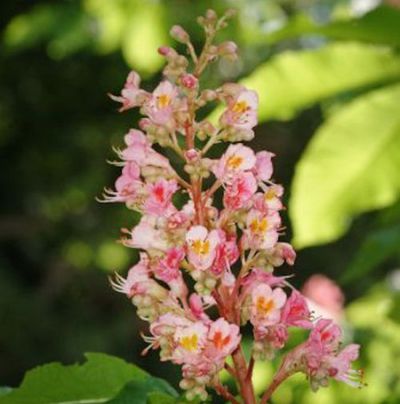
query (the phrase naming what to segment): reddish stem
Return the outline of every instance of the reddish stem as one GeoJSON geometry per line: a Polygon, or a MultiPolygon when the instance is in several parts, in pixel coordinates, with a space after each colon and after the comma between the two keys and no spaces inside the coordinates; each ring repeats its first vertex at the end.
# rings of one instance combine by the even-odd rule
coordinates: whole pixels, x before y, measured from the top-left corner
{"type": "Polygon", "coordinates": [[[256,404],[256,400],[254,391],[252,383],[247,380],[248,369],[247,366],[243,351],[241,346],[239,346],[232,355],[236,371],[237,376],[237,380],[239,384],[240,392],[245,404],[256,404]]]}
{"type": "Polygon", "coordinates": [[[219,383],[214,386],[214,387],[217,393],[221,396],[229,401],[234,404],[241,404],[236,399],[229,391],[227,388],[220,383],[219,383]]]}
{"type": "Polygon", "coordinates": [[[250,384],[251,382],[252,384],[252,376],[255,362],[254,357],[251,357],[248,368],[248,372],[247,373],[246,378],[250,384]]]}

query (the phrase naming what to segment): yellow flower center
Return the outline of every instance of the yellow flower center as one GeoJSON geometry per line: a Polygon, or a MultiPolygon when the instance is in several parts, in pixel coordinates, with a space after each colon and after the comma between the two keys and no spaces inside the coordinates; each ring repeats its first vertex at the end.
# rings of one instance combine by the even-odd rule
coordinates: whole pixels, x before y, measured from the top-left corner
{"type": "Polygon", "coordinates": [[[170,104],[171,99],[170,98],[167,94],[162,94],[157,97],[157,105],[160,109],[168,107],[170,104]]]}
{"type": "Polygon", "coordinates": [[[242,100],[243,101],[237,101],[234,105],[232,109],[233,112],[237,114],[242,114],[248,110],[249,109],[248,105],[246,101],[242,100]]]}
{"type": "Polygon", "coordinates": [[[260,298],[259,296],[256,302],[256,308],[258,313],[262,315],[267,315],[270,311],[274,309],[275,305],[274,306],[274,301],[271,299],[265,299],[265,297],[261,296],[260,298]]]}
{"type": "Polygon", "coordinates": [[[276,195],[275,190],[272,188],[270,188],[266,191],[268,192],[265,192],[264,196],[265,200],[269,200],[273,199],[276,195]]]}
{"type": "Polygon", "coordinates": [[[197,350],[198,344],[198,336],[195,334],[194,334],[190,336],[186,336],[182,338],[181,337],[180,344],[185,350],[192,352],[196,350],[197,350]]]}
{"type": "Polygon", "coordinates": [[[250,228],[252,232],[258,234],[262,234],[266,231],[268,226],[268,222],[266,218],[261,219],[263,220],[254,219],[250,224],[250,228]]]}
{"type": "Polygon", "coordinates": [[[210,249],[210,244],[209,240],[204,241],[200,240],[194,240],[191,246],[194,252],[198,255],[205,255],[209,253],[210,249]]]}
{"type": "Polygon", "coordinates": [[[227,161],[227,166],[232,169],[236,169],[239,168],[243,161],[243,158],[240,156],[236,155],[232,155],[227,161]]]}

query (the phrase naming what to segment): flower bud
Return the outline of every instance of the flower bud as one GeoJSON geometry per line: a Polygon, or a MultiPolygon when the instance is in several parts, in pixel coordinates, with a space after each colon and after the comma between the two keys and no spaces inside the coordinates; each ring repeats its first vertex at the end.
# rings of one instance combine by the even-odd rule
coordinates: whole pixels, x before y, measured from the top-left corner
{"type": "Polygon", "coordinates": [[[188,33],[179,25],[175,25],[171,28],[170,33],[171,37],[177,41],[181,43],[185,43],[189,42],[190,39],[188,33]]]}
{"type": "Polygon", "coordinates": [[[216,21],[218,17],[215,11],[211,9],[208,9],[206,12],[205,16],[208,21],[212,22],[216,21]]]}
{"type": "Polygon", "coordinates": [[[196,88],[198,85],[198,80],[194,75],[190,74],[184,74],[181,78],[180,80],[183,86],[186,88],[191,90],[196,88]]]}
{"type": "Polygon", "coordinates": [[[216,60],[214,59],[218,56],[219,50],[217,46],[211,45],[208,50],[208,59],[211,61],[216,60]]]}
{"type": "Polygon", "coordinates": [[[146,131],[149,129],[152,124],[150,119],[148,118],[141,118],[139,122],[139,126],[141,130],[146,131]]]}
{"type": "Polygon", "coordinates": [[[185,152],[185,157],[188,163],[194,163],[199,160],[200,154],[197,150],[194,149],[190,149],[185,152]]]}
{"type": "Polygon", "coordinates": [[[226,18],[230,19],[231,18],[235,16],[236,16],[237,12],[237,10],[233,8],[229,8],[231,9],[226,10],[224,14],[226,18]]]}
{"type": "Polygon", "coordinates": [[[231,59],[236,59],[237,57],[237,50],[238,48],[236,44],[232,41],[228,41],[224,42],[218,46],[218,54],[221,56],[231,59]]]}
{"type": "Polygon", "coordinates": [[[174,49],[167,46],[162,46],[158,48],[158,53],[163,56],[168,58],[172,58],[177,56],[177,54],[175,50],[174,49]]]}
{"type": "Polygon", "coordinates": [[[208,102],[214,101],[217,97],[217,93],[213,90],[207,89],[203,91],[202,91],[200,96],[200,100],[201,99],[205,101],[208,102]]]}

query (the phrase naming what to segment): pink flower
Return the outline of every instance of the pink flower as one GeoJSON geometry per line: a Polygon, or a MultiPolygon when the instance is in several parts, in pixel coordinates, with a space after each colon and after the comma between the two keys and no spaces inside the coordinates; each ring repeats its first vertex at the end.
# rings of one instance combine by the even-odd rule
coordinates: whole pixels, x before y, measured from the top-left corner
{"type": "Polygon", "coordinates": [[[197,294],[194,293],[190,295],[189,300],[189,305],[191,312],[195,318],[204,322],[209,324],[210,320],[207,314],[205,313],[203,300],[201,296],[197,294]]]}
{"type": "Polygon", "coordinates": [[[212,171],[218,179],[224,182],[230,179],[234,176],[241,172],[248,171],[252,170],[256,162],[256,158],[254,152],[249,148],[240,144],[236,144],[234,145],[230,145],[224,154],[218,162],[212,167],[212,171]]]}
{"type": "Polygon", "coordinates": [[[186,318],[180,315],[174,314],[170,312],[160,316],[159,318],[150,325],[150,331],[153,336],[159,337],[169,335],[174,335],[177,328],[184,328],[192,325],[192,322],[186,318]]]}
{"type": "Polygon", "coordinates": [[[183,260],[185,256],[184,249],[181,247],[173,247],[168,249],[164,257],[158,261],[157,265],[153,269],[155,274],[157,278],[167,283],[178,278],[180,274],[179,269],[181,261],[183,260]]]}
{"type": "Polygon", "coordinates": [[[229,269],[231,265],[235,263],[239,257],[239,249],[238,249],[235,236],[227,237],[225,233],[221,229],[218,233],[219,237],[219,243],[216,248],[216,253],[214,261],[212,266],[211,271],[214,275],[219,276],[225,271],[229,269]]]}
{"type": "Polygon", "coordinates": [[[310,320],[310,312],[305,299],[297,290],[293,290],[291,295],[287,301],[282,311],[282,322],[288,325],[293,326],[304,328],[312,328],[313,326],[310,320]]]}
{"type": "Polygon", "coordinates": [[[287,341],[289,336],[286,324],[278,323],[277,324],[265,327],[258,327],[254,329],[254,336],[256,341],[256,351],[257,349],[257,345],[260,346],[260,341],[262,349],[261,348],[262,353],[270,359],[274,357],[275,353],[274,351],[278,349],[282,349],[287,341]]]}
{"type": "Polygon", "coordinates": [[[355,344],[351,344],[338,353],[339,339],[341,333],[339,327],[333,324],[331,320],[320,319],[311,332],[308,340],[289,353],[285,361],[285,367],[292,368],[291,372],[296,371],[302,371],[308,375],[310,379],[312,389],[316,390],[321,386],[327,386],[329,378],[333,378],[346,383],[354,387],[362,387],[361,379],[362,373],[351,369],[351,362],[358,358],[359,346],[355,344]]]}
{"type": "Polygon", "coordinates": [[[190,225],[190,218],[185,212],[181,211],[176,211],[167,216],[167,229],[170,231],[180,229],[184,230],[188,228],[190,225]]]}
{"type": "Polygon", "coordinates": [[[269,181],[272,175],[273,171],[272,159],[275,155],[272,153],[265,151],[261,151],[257,153],[256,154],[256,162],[254,170],[255,175],[258,181],[269,181]]]}
{"type": "Polygon", "coordinates": [[[145,134],[139,130],[131,129],[125,137],[125,142],[128,147],[121,151],[120,155],[123,160],[135,162],[139,167],[153,166],[166,169],[167,173],[173,173],[174,171],[170,165],[169,160],[154,150],[145,134]]]}
{"type": "Polygon", "coordinates": [[[287,243],[279,242],[275,245],[273,252],[273,265],[276,266],[280,266],[285,262],[285,260],[288,265],[294,265],[294,264],[296,257],[296,253],[291,245],[287,243]]]}
{"type": "Polygon", "coordinates": [[[220,239],[217,231],[213,229],[210,233],[204,226],[192,226],[189,230],[186,236],[186,241],[188,253],[188,261],[197,269],[203,271],[210,268],[216,256],[216,249],[220,239]]]}
{"type": "Polygon", "coordinates": [[[199,358],[207,340],[208,328],[200,320],[186,327],[178,328],[175,333],[174,339],[176,347],[173,353],[173,362],[179,364],[196,362],[199,358]]]}
{"type": "Polygon", "coordinates": [[[362,372],[351,369],[351,362],[356,361],[359,355],[359,350],[360,346],[356,344],[350,344],[343,349],[336,357],[332,357],[328,360],[329,364],[329,370],[328,368],[329,375],[335,379],[346,383],[353,387],[361,387],[362,385],[361,380],[362,372]]]}
{"type": "Polygon", "coordinates": [[[332,320],[325,319],[321,319],[317,321],[317,322],[311,332],[309,338],[309,345],[312,347],[317,347],[321,352],[326,353],[331,353],[337,350],[340,340],[342,333],[340,327],[333,323],[332,320]]]}
{"type": "Polygon", "coordinates": [[[263,327],[277,324],[280,320],[281,314],[281,310],[286,301],[286,295],[281,288],[276,288],[272,290],[271,287],[266,284],[261,284],[254,288],[251,294],[251,311],[250,322],[256,327],[263,327]]]}
{"type": "Polygon", "coordinates": [[[302,289],[304,296],[317,305],[316,310],[321,309],[326,312],[328,316],[334,319],[341,319],[343,315],[344,299],[343,293],[337,284],[322,274],[315,274],[307,280],[302,289]]]}
{"type": "Polygon", "coordinates": [[[256,194],[254,200],[253,204],[255,209],[259,210],[260,212],[267,213],[270,211],[278,211],[282,209],[283,205],[280,198],[283,194],[283,187],[279,185],[274,184],[269,186],[263,194],[259,193],[256,194]]]}
{"type": "Polygon", "coordinates": [[[150,281],[149,270],[148,266],[149,262],[146,254],[141,253],[140,257],[140,261],[134,266],[129,270],[126,280],[116,272],[115,276],[115,280],[111,281],[112,287],[117,291],[126,294],[128,298],[132,298],[135,294],[143,294],[147,289],[147,287],[150,281]]]}
{"type": "Polygon", "coordinates": [[[104,196],[104,202],[123,202],[132,203],[136,200],[138,195],[139,195],[143,185],[140,179],[140,170],[136,163],[132,162],[127,162],[123,168],[121,176],[115,181],[115,186],[116,192],[109,189],[105,189],[104,196]]]}
{"type": "Polygon", "coordinates": [[[262,249],[270,249],[275,245],[278,239],[278,228],[280,225],[280,218],[276,211],[264,216],[262,213],[255,210],[250,210],[247,216],[246,223],[247,227],[246,227],[242,241],[245,248],[262,249]]]}
{"type": "Polygon", "coordinates": [[[130,234],[132,238],[122,240],[124,244],[128,247],[141,249],[146,250],[159,250],[164,251],[168,249],[168,243],[166,240],[163,230],[158,228],[156,219],[149,216],[142,216],[141,220],[137,226],[133,228],[130,234]]]}
{"type": "Polygon", "coordinates": [[[146,213],[159,216],[166,216],[168,211],[174,210],[174,207],[171,202],[173,194],[178,190],[178,186],[175,180],[171,180],[159,179],[155,183],[146,185],[148,196],[145,202],[144,207],[146,213]]]}
{"type": "Polygon", "coordinates": [[[122,103],[122,106],[119,111],[121,112],[134,107],[140,106],[143,102],[145,98],[147,93],[139,88],[140,84],[140,77],[135,71],[131,71],[128,76],[126,81],[124,87],[121,92],[121,96],[116,96],[109,94],[110,98],[111,98],[115,101],[122,103]]]}
{"type": "Polygon", "coordinates": [[[241,338],[240,335],[240,331],[238,326],[234,324],[229,324],[224,318],[220,318],[213,322],[212,321],[208,334],[208,343],[205,351],[205,355],[211,358],[216,361],[223,359],[223,360],[235,350],[239,343],[241,338]]]}
{"type": "Polygon", "coordinates": [[[145,112],[153,122],[157,125],[165,125],[172,119],[174,110],[174,101],[177,96],[178,92],[177,88],[169,81],[165,80],[166,81],[161,82],[154,91],[151,98],[145,106],[145,112]]]}
{"type": "Polygon", "coordinates": [[[232,100],[228,102],[228,108],[223,114],[220,119],[221,123],[226,126],[231,126],[237,129],[243,129],[248,130],[253,128],[257,123],[258,96],[256,92],[251,90],[244,90],[239,92],[237,96],[232,100]]]}
{"type": "Polygon", "coordinates": [[[249,205],[251,201],[251,197],[254,195],[257,190],[257,183],[252,173],[248,172],[242,172],[233,177],[232,181],[226,186],[224,196],[224,206],[229,209],[234,210],[240,209],[245,207],[249,205]]]}
{"type": "Polygon", "coordinates": [[[282,276],[276,276],[269,272],[267,272],[261,268],[253,268],[249,274],[243,279],[241,283],[243,290],[242,294],[244,295],[251,294],[254,289],[260,284],[266,284],[272,287],[278,286],[282,287],[286,285],[286,278],[288,277],[282,276]]]}

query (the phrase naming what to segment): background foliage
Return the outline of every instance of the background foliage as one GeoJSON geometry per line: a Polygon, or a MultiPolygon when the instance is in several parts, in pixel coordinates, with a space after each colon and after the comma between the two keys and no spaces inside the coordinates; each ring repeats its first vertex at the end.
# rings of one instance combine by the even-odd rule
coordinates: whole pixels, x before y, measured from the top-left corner
{"type": "MultiPolygon", "coordinates": [[[[120,206],[99,206],[94,199],[105,185],[111,185],[117,172],[104,161],[113,158],[110,146],[121,144],[122,136],[138,120],[134,113],[119,115],[106,93],[119,91],[130,67],[138,70],[144,78],[144,88],[151,89],[159,79],[162,62],[154,49],[171,41],[166,32],[176,22],[188,28],[197,46],[201,41],[201,31],[192,21],[210,5],[218,10],[235,5],[240,15],[222,37],[235,39],[241,49],[241,62],[215,64],[206,77],[207,85],[238,79],[260,92],[260,125],[252,145],[257,150],[265,148],[277,154],[275,180],[285,185],[289,216],[287,235],[300,250],[294,282],[299,288],[312,273],[323,273],[340,283],[347,297],[348,339],[353,338],[364,346],[361,361],[369,387],[357,393],[340,385],[313,395],[306,387],[302,378],[294,378],[277,392],[274,403],[395,403],[400,401],[400,366],[394,358],[399,357],[400,307],[400,173],[400,12],[394,0],[386,4],[371,1],[319,0],[232,1],[146,0],[65,0],[56,2],[39,0],[28,3],[1,1],[0,95],[1,197],[0,230],[0,385],[18,385],[27,369],[50,361],[77,362],[85,351],[99,351],[119,355],[177,386],[177,369],[165,364],[160,366],[155,353],[144,359],[139,355],[144,346],[138,336],[144,325],[136,318],[130,305],[108,287],[107,274],[115,270],[125,271],[137,256],[115,243],[120,227],[131,225],[135,219],[120,206]]],[[[272,365],[257,363],[256,382],[260,390],[272,373],[272,365]]],[[[160,402],[165,390],[156,388],[159,392],[145,400],[160,402]]]]}

